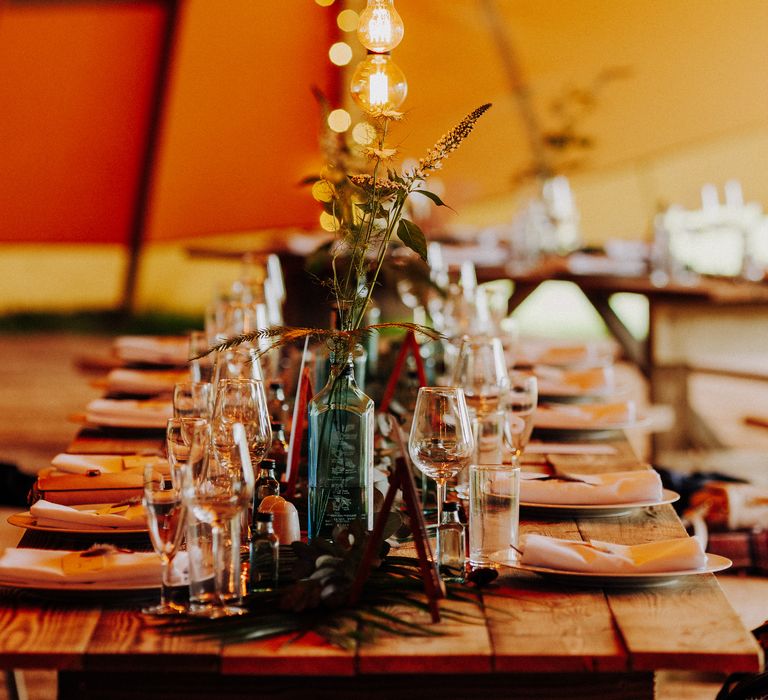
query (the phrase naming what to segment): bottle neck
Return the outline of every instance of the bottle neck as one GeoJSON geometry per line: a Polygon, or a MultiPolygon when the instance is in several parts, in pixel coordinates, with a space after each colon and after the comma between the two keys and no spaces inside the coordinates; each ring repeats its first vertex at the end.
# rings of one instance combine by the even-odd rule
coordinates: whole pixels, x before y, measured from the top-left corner
{"type": "Polygon", "coordinates": [[[265,522],[257,521],[255,530],[255,534],[273,534],[274,531],[273,527],[273,523],[269,522],[265,522]]]}
{"type": "Polygon", "coordinates": [[[459,517],[457,511],[447,511],[443,510],[442,515],[441,524],[456,523],[460,523],[459,517]]]}

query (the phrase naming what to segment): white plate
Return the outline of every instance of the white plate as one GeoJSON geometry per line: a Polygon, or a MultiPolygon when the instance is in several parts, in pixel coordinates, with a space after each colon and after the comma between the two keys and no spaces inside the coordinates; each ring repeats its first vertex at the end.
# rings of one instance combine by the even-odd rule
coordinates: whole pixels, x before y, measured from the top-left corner
{"type": "MultiPolygon", "coordinates": [[[[125,527],[121,528],[113,527],[97,527],[86,525],[76,527],[71,524],[68,526],[62,522],[62,526],[38,525],[35,517],[28,511],[9,516],[6,521],[12,525],[30,530],[74,534],[132,534],[149,532],[146,526],[137,527],[125,527]]],[[[88,504],[71,506],[76,509],[89,510],[101,508],[112,504],[88,504]]]]}
{"type": "Polygon", "coordinates": [[[676,502],[680,497],[678,493],[664,488],[661,500],[655,501],[644,501],[616,504],[549,504],[526,502],[521,501],[520,508],[525,510],[528,514],[534,514],[539,517],[556,518],[569,518],[573,517],[588,518],[614,517],[628,514],[638,509],[657,506],[676,502]]]}
{"type": "Polygon", "coordinates": [[[78,593],[97,592],[151,591],[160,589],[160,584],[128,582],[116,582],[69,583],[61,582],[7,581],[0,579],[0,587],[34,591],[52,591],[78,593]]]}
{"type": "Polygon", "coordinates": [[[652,573],[602,573],[580,572],[519,564],[516,560],[517,555],[513,553],[515,558],[503,559],[497,559],[498,563],[522,571],[533,573],[555,582],[569,585],[596,586],[608,588],[630,588],[669,585],[684,577],[721,571],[727,569],[732,565],[732,561],[723,556],[706,553],[707,563],[703,569],[687,570],[652,573]]]}

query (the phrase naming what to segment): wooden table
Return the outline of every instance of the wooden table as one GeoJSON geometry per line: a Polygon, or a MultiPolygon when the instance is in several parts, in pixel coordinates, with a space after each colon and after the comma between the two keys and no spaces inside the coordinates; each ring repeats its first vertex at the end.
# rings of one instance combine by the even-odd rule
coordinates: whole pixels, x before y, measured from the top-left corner
{"type": "MultiPolygon", "coordinates": [[[[737,279],[702,277],[688,284],[672,282],[662,286],[655,285],[648,275],[632,277],[618,275],[576,274],[569,271],[566,258],[544,259],[536,268],[511,276],[504,267],[478,267],[478,280],[483,281],[510,277],[515,284],[509,307],[510,314],[543,283],[552,280],[567,281],[576,284],[598,313],[628,359],[636,364],[650,380],[652,402],[670,405],[675,409],[676,419],[672,430],[654,436],[654,452],[692,447],[715,449],[723,447],[716,435],[691,407],[688,401],[688,376],[694,370],[718,371],[739,376],[755,377],[755,370],[744,362],[744,348],[756,350],[768,343],[768,284],[737,279]],[[611,297],[619,292],[643,295],[649,302],[649,333],[647,338],[636,338],[609,304],[611,297]],[[702,362],[702,358],[715,355],[715,363],[702,362]]],[[[768,379],[768,371],[761,378],[768,379]]]]}
{"type": "MultiPolygon", "coordinates": [[[[522,573],[505,570],[495,595],[486,595],[480,618],[472,623],[441,622],[442,637],[385,638],[349,653],[329,646],[312,636],[289,643],[286,639],[223,646],[216,641],[168,635],[158,630],[154,621],[139,614],[137,604],[124,600],[41,601],[12,591],[0,595],[0,669],[49,668],[59,672],[59,698],[85,700],[100,698],[259,698],[420,698],[424,695],[469,698],[503,694],[504,698],[653,698],[654,672],[661,669],[755,672],[762,668],[762,652],[727,602],[713,574],[695,575],[672,586],[623,591],[565,588],[522,573]]],[[[522,519],[522,530],[577,539],[600,539],[631,544],[686,534],[670,505],[619,518],[541,521],[522,519]]],[[[619,435],[614,456],[550,456],[550,462],[563,469],[598,471],[643,467],[619,435]]],[[[400,613],[422,620],[410,610],[400,613]]],[[[467,612],[478,613],[474,606],[465,605],[467,612]]]]}

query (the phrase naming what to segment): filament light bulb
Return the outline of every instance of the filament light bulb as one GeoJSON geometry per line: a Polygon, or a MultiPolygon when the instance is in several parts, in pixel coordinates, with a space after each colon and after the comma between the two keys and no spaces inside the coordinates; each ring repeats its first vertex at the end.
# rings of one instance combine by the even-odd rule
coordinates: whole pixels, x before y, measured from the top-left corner
{"type": "Polygon", "coordinates": [[[351,95],[359,107],[368,113],[380,111],[396,110],[404,101],[407,94],[407,84],[405,76],[401,69],[394,63],[389,55],[369,54],[357,67],[352,77],[350,88],[351,95]]]}
{"type": "Polygon", "coordinates": [[[391,51],[400,43],[404,34],[404,24],[394,5],[394,0],[368,0],[366,8],[361,14],[357,32],[358,39],[365,48],[376,53],[383,53],[391,51]]]}

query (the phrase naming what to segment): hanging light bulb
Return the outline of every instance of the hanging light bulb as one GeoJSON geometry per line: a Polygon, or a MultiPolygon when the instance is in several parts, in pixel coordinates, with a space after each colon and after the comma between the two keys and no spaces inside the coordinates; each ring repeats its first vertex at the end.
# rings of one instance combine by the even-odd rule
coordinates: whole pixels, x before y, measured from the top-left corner
{"type": "Polygon", "coordinates": [[[407,94],[407,84],[405,76],[401,69],[394,63],[389,55],[383,54],[369,54],[363,61],[359,63],[352,77],[350,88],[351,95],[359,107],[366,112],[396,110],[403,102],[407,94]]]}
{"type": "Polygon", "coordinates": [[[394,7],[394,0],[367,0],[367,8],[361,13],[357,33],[358,39],[365,48],[376,53],[383,53],[388,52],[395,48],[403,38],[404,26],[402,19],[394,7]]]}

